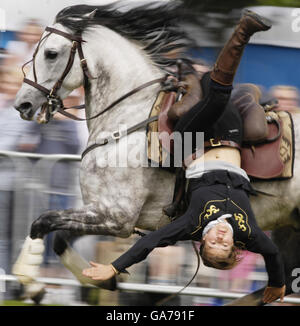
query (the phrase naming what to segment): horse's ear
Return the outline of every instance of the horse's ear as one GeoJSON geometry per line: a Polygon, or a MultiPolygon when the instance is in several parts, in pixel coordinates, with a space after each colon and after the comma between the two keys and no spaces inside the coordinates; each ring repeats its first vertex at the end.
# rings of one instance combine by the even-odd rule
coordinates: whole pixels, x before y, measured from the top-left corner
{"type": "Polygon", "coordinates": [[[82,18],[87,19],[93,19],[97,11],[97,9],[95,9],[91,12],[83,15],[82,18]]]}
{"type": "Polygon", "coordinates": [[[83,15],[76,15],[67,17],[67,20],[76,22],[87,21],[94,18],[95,15],[97,11],[97,9],[96,9],[92,11],[83,15]]]}

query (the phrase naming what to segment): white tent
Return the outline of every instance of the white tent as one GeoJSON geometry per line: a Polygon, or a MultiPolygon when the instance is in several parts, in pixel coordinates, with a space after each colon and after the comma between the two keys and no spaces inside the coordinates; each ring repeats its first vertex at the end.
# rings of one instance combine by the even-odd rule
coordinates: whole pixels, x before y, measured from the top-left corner
{"type": "Polygon", "coordinates": [[[251,39],[251,43],[288,47],[296,48],[300,48],[300,8],[261,6],[263,7],[254,7],[248,8],[270,19],[273,23],[272,28],[268,31],[255,34],[251,39]]]}
{"type": "MultiPolygon", "coordinates": [[[[47,25],[52,23],[57,13],[65,7],[78,4],[96,4],[100,5],[113,2],[118,0],[22,0],[0,0],[0,30],[19,30],[25,21],[32,18],[40,20],[43,25],[47,25]]],[[[300,48],[300,8],[275,7],[267,6],[260,6],[249,8],[271,19],[274,23],[272,29],[266,32],[256,34],[251,39],[251,43],[273,45],[300,48]]],[[[202,40],[202,45],[211,45],[212,40],[207,39],[206,33],[197,27],[192,26],[191,33],[197,33],[197,38],[202,40]]],[[[140,0],[129,0],[134,1],[142,2],[140,0]]]]}
{"type": "MultiPolygon", "coordinates": [[[[68,6],[80,4],[101,5],[118,1],[116,0],[21,0],[0,0],[0,31],[8,30],[15,31],[20,29],[25,21],[29,19],[38,19],[43,25],[47,25],[52,23],[57,13],[62,9],[68,6]]],[[[137,1],[142,2],[139,0],[129,0],[132,1],[137,1]]]]}
{"type": "MultiPolygon", "coordinates": [[[[59,11],[65,7],[72,5],[81,4],[105,4],[109,1],[104,0],[93,1],[85,0],[18,0],[0,0],[1,18],[1,30],[9,30],[14,31],[20,29],[25,21],[29,19],[38,19],[43,25],[47,25],[52,23],[56,15],[59,11]]],[[[111,0],[108,2],[113,2],[111,0]]]]}
{"type": "MultiPolygon", "coordinates": [[[[250,38],[250,43],[294,48],[300,48],[300,8],[266,6],[256,6],[254,7],[247,8],[271,20],[272,24],[272,28],[265,32],[261,32],[257,33],[250,38]]],[[[230,36],[233,31],[233,28],[229,28],[223,31],[224,40],[219,40],[213,39],[206,29],[218,27],[215,17],[223,19],[227,17],[219,13],[217,14],[207,14],[206,19],[207,19],[207,23],[204,29],[194,25],[187,26],[187,28],[198,42],[200,47],[221,47],[226,39],[230,36]]]]}

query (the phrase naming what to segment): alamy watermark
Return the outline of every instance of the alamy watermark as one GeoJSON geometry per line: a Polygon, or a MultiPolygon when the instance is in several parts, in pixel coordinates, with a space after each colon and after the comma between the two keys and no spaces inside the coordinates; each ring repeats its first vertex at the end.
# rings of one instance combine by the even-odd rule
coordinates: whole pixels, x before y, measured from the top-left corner
{"type": "Polygon", "coordinates": [[[300,268],[295,268],[294,270],[293,268],[292,275],[293,277],[297,277],[292,281],[291,287],[293,292],[296,293],[300,293],[300,268]]]}
{"type": "Polygon", "coordinates": [[[146,135],[145,131],[137,132],[130,134],[126,133],[128,129],[126,125],[120,125],[117,131],[113,132],[106,132],[102,131],[98,136],[94,144],[89,145],[105,143],[106,138],[110,140],[106,145],[102,146],[102,151],[96,156],[97,166],[101,168],[112,167],[118,167],[122,168],[127,167],[133,168],[148,167],[156,167],[160,166],[168,168],[171,167],[182,167],[184,158],[190,157],[193,152],[197,149],[196,154],[192,157],[192,161],[202,156],[204,152],[204,132],[198,132],[194,133],[190,132],[184,132],[184,137],[180,132],[176,132],[169,133],[165,131],[159,132],[150,132],[146,135]],[[113,135],[120,135],[114,138],[113,135]]]}

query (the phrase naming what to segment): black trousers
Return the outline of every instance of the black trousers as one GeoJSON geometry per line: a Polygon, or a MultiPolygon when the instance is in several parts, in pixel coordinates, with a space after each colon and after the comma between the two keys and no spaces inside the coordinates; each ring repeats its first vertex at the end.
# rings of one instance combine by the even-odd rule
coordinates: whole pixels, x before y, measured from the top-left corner
{"type": "Polygon", "coordinates": [[[210,73],[208,71],[203,77],[201,81],[201,85],[203,90],[204,98],[193,107],[179,119],[175,126],[174,131],[178,131],[182,134],[185,132],[192,132],[203,131],[221,117],[225,110],[227,104],[230,98],[232,86],[224,86],[213,81],[210,77],[210,73]]]}
{"type": "Polygon", "coordinates": [[[202,139],[199,133],[205,131],[216,123],[224,113],[230,98],[232,87],[230,86],[223,86],[211,80],[209,71],[203,77],[201,81],[201,85],[204,95],[203,99],[182,116],[177,122],[174,128],[174,132],[178,132],[181,136],[181,141],[176,141],[174,145],[177,153],[181,145],[181,151],[183,155],[181,159],[183,159],[193,153],[202,143],[202,139]]]}

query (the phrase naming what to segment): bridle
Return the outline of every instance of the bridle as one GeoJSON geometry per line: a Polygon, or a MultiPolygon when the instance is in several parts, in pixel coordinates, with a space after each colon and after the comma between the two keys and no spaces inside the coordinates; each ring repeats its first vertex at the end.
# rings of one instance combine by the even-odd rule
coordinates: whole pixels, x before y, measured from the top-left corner
{"type": "MultiPolygon", "coordinates": [[[[145,83],[127,93],[116,100],[103,110],[92,117],[86,118],[80,118],[66,111],[68,109],[81,109],[85,108],[85,105],[74,106],[69,108],[64,107],[63,102],[57,94],[73,65],[76,53],[78,51],[80,62],[84,75],[84,84],[86,85],[90,79],[97,79],[90,74],[82,47],[82,43],[85,42],[79,34],[72,34],[50,27],[46,27],[45,30],[50,33],[41,38],[31,60],[25,63],[22,68],[24,76],[23,82],[24,82],[37,89],[46,95],[47,101],[42,105],[42,109],[40,109],[50,116],[58,112],[69,118],[79,121],[85,121],[94,119],[98,117],[114,107],[128,97],[154,84],[161,84],[163,89],[167,91],[175,91],[182,90],[182,84],[175,79],[169,79],[170,74],[166,74],[164,77],[155,79],[145,83]],[[42,41],[51,35],[53,32],[72,41],[72,45],[66,67],[60,77],[51,89],[46,88],[38,83],[35,64],[35,59],[42,41]],[[23,68],[30,62],[33,62],[33,71],[34,81],[27,79],[23,68]]],[[[82,154],[82,158],[90,151],[95,148],[106,144],[112,140],[116,140],[143,127],[145,127],[150,123],[158,119],[158,116],[154,116],[143,121],[131,127],[123,132],[117,131],[113,132],[109,137],[102,139],[96,143],[89,146],[82,154]]]]}
{"type": "Polygon", "coordinates": [[[39,42],[31,60],[27,62],[23,65],[22,69],[24,76],[23,82],[24,82],[37,89],[46,95],[47,99],[46,103],[48,108],[48,112],[52,115],[56,113],[62,105],[62,101],[57,94],[63,83],[66,77],[70,71],[73,65],[75,56],[77,51],[80,59],[81,67],[83,71],[85,78],[85,82],[87,81],[86,79],[94,79],[89,72],[86,60],[84,56],[82,47],[82,43],[85,42],[80,35],[75,35],[47,26],[44,30],[49,33],[42,38],[39,42]],[[35,59],[42,41],[49,37],[53,33],[54,33],[64,37],[72,41],[72,45],[66,67],[60,77],[51,89],[46,88],[37,82],[37,77],[35,63],[35,59]],[[33,71],[34,81],[27,79],[24,70],[24,66],[33,61],[33,71]]]}

